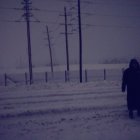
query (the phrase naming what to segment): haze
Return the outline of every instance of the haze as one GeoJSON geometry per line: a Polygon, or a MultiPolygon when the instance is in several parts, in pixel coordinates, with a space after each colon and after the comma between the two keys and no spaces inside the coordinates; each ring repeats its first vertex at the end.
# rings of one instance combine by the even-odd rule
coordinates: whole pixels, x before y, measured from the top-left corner
{"type": "MultiPolygon", "coordinates": [[[[127,60],[134,57],[139,57],[140,51],[140,0],[93,0],[83,1],[81,0],[82,24],[82,31],[83,53],[83,63],[90,64],[98,63],[102,63],[106,60],[117,59],[123,60],[127,60]],[[88,3],[90,1],[93,3],[88,3]]],[[[49,52],[47,38],[46,33],[46,25],[48,25],[50,33],[52,46],[53,60],[54,65],[62,65],[66,63],[65,38],[64,34],[65,29],[63,23],[64,25],[64,6],[66,6],[68,12],[72,12],[73,14],[68,16],[68,23],[75,24],[68,27],[68,32],[74,34],[68,36],[69,48],[70,64],[77,64],[79,61],[79,56],[78,27],[76,3],[73,1],[68,3],[67,0],[32,0],[32,8],[35,9],[35,8],[40,10],[33,10],[31,11],[34,16],[31,19],[31,21],[41,21],[39,22],[31,22],[31,33],[32,55],[33,66],[36,67],[45,66],[50,64],[49,52]]],[[[22,0],[0,0],[0,43],[1,41],[0,50],[0,68],[24,68],[28,67],[26,24],[23,16],[24,10],[16,10],[12,8],[21,8],[24,6],[21,4],[22,0]],[[17,20],[21,22],[14,22],[15,20],[17,20]]]]}

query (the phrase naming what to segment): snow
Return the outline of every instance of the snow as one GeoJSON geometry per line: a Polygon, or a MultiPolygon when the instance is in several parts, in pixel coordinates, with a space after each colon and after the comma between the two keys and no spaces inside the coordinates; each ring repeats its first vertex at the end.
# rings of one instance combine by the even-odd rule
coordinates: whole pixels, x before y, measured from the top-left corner
{"type": "MultiPolygon", "coordinates": [[[[128,64],[124,63],[125,64],[83,64],[83,70],[88,69],[86,70],[91,70],[95,69],[93,70],[106,69],[117,69],[124,68],[128,67],[128,64]]],[[[22,68],[0,68],[0,74],[2,74],[6,73],[11,74],[15,73],[18,74],[28,72],[28,69],[26,68],[20,67],[22,68]]],[[[51,71],[51,67],[49,66],[45,66],[43,67],[33,67],[33,72],[47,72],[45,71],[49,72],[51,71]]],[[[54,67],[54,71],[57,72],[62,72],[66,70],[66,65],[54,65],[56,66],[52,66],[54,67]]],[[[74,65],[70,65],[70,71],[75,71],[79,69],[79,66],[76,64],[72,64],[74,65]]]]}
{"type": "MultiPolygon", "coordinates": [[[[72,82],[78,82],[79,80],[79,69],[78,65],[71,65],[70,67],[70,71],[66,73],[65,74],[66,66],[59,66],[59,65],[54,67],[54,72],[52,76],[52,73],[50,71],[50,67],[43,67],[33,68],[33,81],[35,84],[38,83],[43,83],[47,81],[49,83],[55,82],[64,83],[66,79],[66,77],[69,77],[69,80],[72,82]],[[47,71],[47,75],[46,73],[47,71]]],[[[121,80],[122,74],[122,70],[126,68],[129,65],[127,64],[88,64],[84,64],[83,67],[83,79],[85,82],[86,78],[88,82],[101,80],[101,81],[106,78],[108,80],[121,80]]],[[[10,77],[6,80],[8,86],[12,84],[25,84],[27,80],[29,83],[29,78],[28,69],[12,69],[8,68],[10,69],[0,69],[0,86],[3,85],[5,85],[5,75],[6,73],[6,77],[10,77]],[[25,75],[25,71],[26,73],[28,75],[25,75]],[[9,78],[13,80],[12,81],[10,80],[9,79],[9,78]],[[13,81],[15,82],[12,82],[13,81]]]]}
{"type": "Polygon", "coordinates": [[[0,140],[119,140],[140,140],[140,135],[139,131],[140,129],[140,119],[135,113],[135,117],[133,120],[129,119],[128,114],[126,103],[126,93],[122,93],[120,89],[121,85],[121,81],[97,81],[85,83],[72,82],[66,83],[46,83],[34,84],[30,86],[20,85],[13,85],[5,87],[3,86],[0,87],[0,140]]]}

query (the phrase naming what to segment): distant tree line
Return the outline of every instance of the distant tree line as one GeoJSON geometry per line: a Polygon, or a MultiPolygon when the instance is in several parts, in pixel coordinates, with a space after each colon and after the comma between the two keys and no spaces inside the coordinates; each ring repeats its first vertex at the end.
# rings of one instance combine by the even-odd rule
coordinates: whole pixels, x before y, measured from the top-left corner
{"type": "Polygon", "coordinates": [[[105,64],[116,64],[129,63],[129,57],[128,59],[124,58],[110,58],[112,59],[109,58],[104,60],[100,63],[105,64]]]}

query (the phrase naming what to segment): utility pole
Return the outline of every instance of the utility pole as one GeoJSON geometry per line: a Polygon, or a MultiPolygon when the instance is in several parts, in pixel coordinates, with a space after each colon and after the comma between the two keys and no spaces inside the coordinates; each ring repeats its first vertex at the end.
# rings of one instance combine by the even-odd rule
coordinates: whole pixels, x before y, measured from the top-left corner
{"type": "Polygon", "coordinates": [[[53,63],[52,54],[51,45],[49,31],[48,26],[46,24],[47,36],[49,48],[50,58],[51,67],[52,77],[53,75],[53,63]]]}
{"type": "Polygon", "coordinates": [[[78,18],[79,32],[79,73],[80,83],[82,83],[82,36],[81,23],[81,13],[80,0],[78,0],[78,18]]]}
{"type": "Polygon", "coordinates": [[[67,68],[68,73],[69,71],[69,54],[68,41],[68,35],[67,22],[67,12],[66,7],[64,7],[64,11],[65,21],[65,32],[66,46],[66,54],[67,68]]]}
{"type": "Polygon", "coordinates": [[[31,45],[30,30],[30,19],[31,15],[30,10],[30,5],[33,4],[29,1],[31,0],[23,0],[22,4],[24,5],[24,9],[25,11],[24,16],[26,21],[27,29],[27,34],[28,48],[28,53],[29,67],[29,74],[30,86],[33,82],[33,78],[32,67],[32,60],[31,45]]]}

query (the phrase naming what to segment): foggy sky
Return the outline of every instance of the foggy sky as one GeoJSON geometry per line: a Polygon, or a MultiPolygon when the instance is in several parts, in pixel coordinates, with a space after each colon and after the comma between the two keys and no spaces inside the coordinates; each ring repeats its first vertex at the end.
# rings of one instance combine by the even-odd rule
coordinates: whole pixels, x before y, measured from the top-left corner
{"type": "MultiPolygon", "coordinates": [[[[81,3],[82,21],[83,56],[83,62],[89,64],[102,62],[107,59],[117,58],[118,59],[129,59],[135,57],[139,57],[140,51],[140,0],[87,0],[94,2],[91,4],[85,3],[81,3]],[[84,13],[92,13],[92,15],[88,15],[84,13]],[[92,26],[85,26],[85,24],[89,24],[92,26]]],[[[37,8],[41,10],[39,11],[32,10],[31,12],[35,16],[31,18],[31,21],[39,20],[41,23],[31,22],[31,34],[32,54],[32,58],[33,66],[42,66],[49,65],[50,62],[49,55],[48,43],[46,39],[46,25],[48,25],[50,32],[52,47],[53,58],[53,62],[58,65],[64,64],[66,63],[65,42],[64,29],[64,15],[63,17],[64,6],[66,6],[68,11],[74,13],[68,16],[68,22],[75,24],[72,26],[68,26],[68,31],[72,33],[72,29],[78,29],[77,13],[77,9],[72,9],[72,7],[76,7],[77,3],[73,2],[64,2],[68,0],[32,0],[32,8],[37,8]]],[[[0,43],[1,41],[0,50],[0,68],[20,68],[28,66],[27,48],[26,23],[24,22],[2,22],[5,20],[14,21],[16,20],[25,21],[22,17],[24,11],[20,10],[8,9],[11,8],[22,8],[21,0],[0,0],[0,43]]],[[[68,36],[69,40],[69,45],[70,63],[79,63],[79,52],[78,31],[75,32],[75,34],[68,36]]]]}

